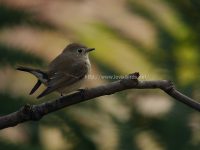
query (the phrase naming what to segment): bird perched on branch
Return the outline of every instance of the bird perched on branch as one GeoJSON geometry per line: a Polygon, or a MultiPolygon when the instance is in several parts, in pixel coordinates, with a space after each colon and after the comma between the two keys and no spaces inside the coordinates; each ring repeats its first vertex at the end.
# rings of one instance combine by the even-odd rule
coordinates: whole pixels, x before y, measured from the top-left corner
{"type": "Polygon", "coordinates": [[[78,90],[81,86],[84,80],[86,75],[88,74],[91,67],[88,55],[89,53],[90,52],[94,50],[94,48],[88,48],[85,46],[81,44],[76,43],[72,43],[67,46],[60,55],[57,56],[49,65],[47,70],[45,71],[43,70],[26,67],[22,67],[22,66],[18,67],[17,70],[24,71],[33,74],[38,80],[34,87],[32,89],[30,93],[30,95],[34,93],[40,86],[43,83],[46,87],[46,89],[36,98],[40,98],[46,95],[55,91],[61,92],[61,96],[64,93],[69,93],[78,90]]]}

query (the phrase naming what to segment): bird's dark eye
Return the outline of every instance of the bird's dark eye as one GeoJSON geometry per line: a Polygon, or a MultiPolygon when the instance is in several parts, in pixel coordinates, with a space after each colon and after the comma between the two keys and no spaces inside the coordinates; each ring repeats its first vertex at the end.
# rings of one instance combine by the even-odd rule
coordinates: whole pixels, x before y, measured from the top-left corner
{"type": "Polygon", "coordinates": [[[84,51],[81,49],[76,50],[79,52],[77,53],[82,53],[84,51]]]}

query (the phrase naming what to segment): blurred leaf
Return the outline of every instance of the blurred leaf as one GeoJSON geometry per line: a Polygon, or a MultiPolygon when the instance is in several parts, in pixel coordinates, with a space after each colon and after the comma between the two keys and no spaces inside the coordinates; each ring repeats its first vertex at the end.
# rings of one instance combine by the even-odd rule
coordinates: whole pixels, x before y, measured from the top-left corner
{"type": "Polygon", "coordinates": [[[91,150],[95,150],[96,148],[95,144],[89,137],[89,135],[87,135],[87,130],[84,129],[84,127],[80,128],[80,124],[75,121],[72,117],[62,113],[62,115],[60,112],[59,117],[61,117],[70,128],[72,133],[73,133],[76,138],[72,139],[73,144],[74,142],[74,146],[73,150],[80,150],[84,149],[91,150]]]}
{"type": "Polygon", "coordinates": [[[0,145],[2,150],[28,150],[26,149],[31,150],[41,150],[41,146],[35,145],[21,144],[14,144],[0,139],[0,145]]]}
{"type": "Polygon", "coordinates": [[[122,123],[117,120],[113,118],[114,122],[118,125],[119,135],[119,149],[122,150],[132,150],[130,149],[138,150],[138,149],[134,140],[133,140],[137,132],[137,128],[134,125],[134,124],[131,119],[127,122],[124,122],[122,123]]]}
{"type": "Polygon", "coordinates": [[[44,64],[44,60],[38,56],[35,55],[27,52],[24,52],[23,50],[16,48],[3,45],[5,44],[0,44],[0,67],[4,67],[6,65],[12,65],[12,66],[17,64],[24,63],[29,64],[42,65],[44,64]]]}
{"type": "Polygon", "coordinates": [[[13,95],[8,92],[6,93],[2,93],[1,91],[0,95],[1,99],[0,112],[1,116],[2,114],[6,114],[11,113],[17,110],[22,107],[25,103],[26,100],[24,98],[20,97],[13,96],[13,95]]]}
{"type": "Polygon", "coordinates": [[[55,27],[49,23],[48,23],[44,21],[39,20],[34,17],[33,16],[33,15],[26,11],[21,9],[16,9],[3,5],[0,4],[0,28],[9,26],[13,26],[23,24],[28,24],[32,26],[41,28],[50,29],[55,29],[55,27]]]}

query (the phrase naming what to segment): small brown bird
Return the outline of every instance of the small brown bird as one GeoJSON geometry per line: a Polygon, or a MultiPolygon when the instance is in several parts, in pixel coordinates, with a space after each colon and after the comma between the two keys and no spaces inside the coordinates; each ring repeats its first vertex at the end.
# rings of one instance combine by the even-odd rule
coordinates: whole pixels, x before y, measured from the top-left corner
{"type": "Polygon", "coordinates": [[[47,88],[36,98],[40,98],[52,92],[57,91],[61,93],[61,95],[64,93],[69,93],[78,90],[81,86],[85,78],[85,77],[89,72],[91,67],[88,55],[90,51],[94,51],[94,48],[88,48],[85,46],[81,44],[76,43],[72,43],[67,46],[60,55],[59,55],[52,61],[48,67],[47,71],[44,71],[39,69],[35,69],[27,67],[18,67],[17,70],[28,72],[32,74],[37,77],[38,81],[37,82],[33,88],[30,93],[30,95],[34,93],[40,86],[43,83],[47,88]]]}

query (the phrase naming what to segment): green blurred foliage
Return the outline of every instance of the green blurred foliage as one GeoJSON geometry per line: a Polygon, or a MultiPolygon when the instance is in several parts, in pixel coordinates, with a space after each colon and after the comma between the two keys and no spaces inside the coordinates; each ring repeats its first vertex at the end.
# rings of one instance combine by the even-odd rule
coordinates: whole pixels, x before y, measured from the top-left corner
{"type": "Polygon", "coordinates": [[[14,97],[12,96],[8,93],[0,93],[1,99],[2,99],[1,102],[2,105],[0,105],[0,114],[7,114],[13,112],[13,110],[17,110],[19,107],[20,109],[20,107],[23,103],[24,105],[25,99],[18,97],[14,97]]]}
{"type": "MultiPolygon", "coordinates": [[[[89,30],[92,34],[88,34],[87,28],[80,27],[81,31],[77,30],[76,33],[80,41],[90,44],[98,45],[98,48],[103,50],[93,55],[93,61],[101,72],[105,74],[125,73],[128,69],[123,70],[123,65],[120,69],[120,65],[113,61],[107,53],[112,46],[116,44],[118,47],[114,50],[110,50],[113,54],[112,58],[118,55],[114,53],[122,51],[118,56],[127,56],[131,54],[139,58],[138,68],[142,66],[146,71],[146,68],[156,68],[161,69],[165,68],[167,79],[173,80],[178,88],[184,93],[192,97],[196,87],[200,88],[199,84],[200,80],[199,76],[200,72],[200,42],[200,4],[198,0],[169,0],[163,4],[168,5],[173,10],[171,18],[174,24],[170,25],[164,22],[154,13],[148,7],[148,5],[144,5],[138,0],[127,0],[126,9],[133,14],[136,14],[142,18],[152,23],[158,32],[158,46],[149,51],[146,47],[134,40],[129,38],[115,28],[104,23],[100,22],[89,25],[89,30]],[[109,36],[109,40],[101,37],[105,35],[109,36]],[[126,50],[120,50],[126,44],[126,50]],[[94,39],[93,33],[97,36],[94,39]]],[[[188,122],[195,111],[178,102],[176,102],[170,111],[163,116],[158,118],[150,117],[144,115],[139,112],[134,104],[127,100],[126,94],[133,93],[133,100],[137,100],[137,96],[148,94],[148,92],[129,91],[125,94],[116,94],[116,101],[128,109],[130,109],[130,117],[125,121],[118,119],[117,116],[105,111],[96,100],[75,106],[66,110],[62,110],[47,116],[39,122],[34,123],[32,122],[23,124],[27,127],[29,139],[28,143],[13,143],[0,137],[0,149],[5,149],[9,150],[16,149],[46,149],[41,139],[42,130],[41,127],[49,128],[53,127],[62,133],[63,140],[72,145],[70,149],[75,150],[80,150],[84,149],[91,150],[99,149],[103,146],[96,142],[94,136],[99,131],[102,124],[106,124],[109,119],[115,130],[118,140],[115,149],[124,150],[144,150],[139,145],[137,139],[144,131],[156,138],[154,142],[161,146],[163,150],[175,150],[179,149],[184,150],[197,150],[200,145],[200,138],[194,145],[193,138],[193,132],[188,122]],[[94,126],[96,119],[101,121],[94,126]],[[97,117],[91,116],[95,114],[97,117]]],[[[50,23],[33,18],[29,12],[22,9],[14,9],[0,4],[0,29],[27,24],[34,28],[40,28],[48,30],[56,29],[50,23]]],[[[0,68],[22,64],[29,64],[42,66],[46,63],[38,56],[28,53],[21,49],[1,43],[0,46],[0,68]]],[[[11,96],[10,91],[0,93],[1,100],[0,109],[0,114],[2,115],[16,110],[26,103],[26,99],[22,96],[11,96]]],[[[135,60],[126,60],[132,63],[135,60]]]]}

